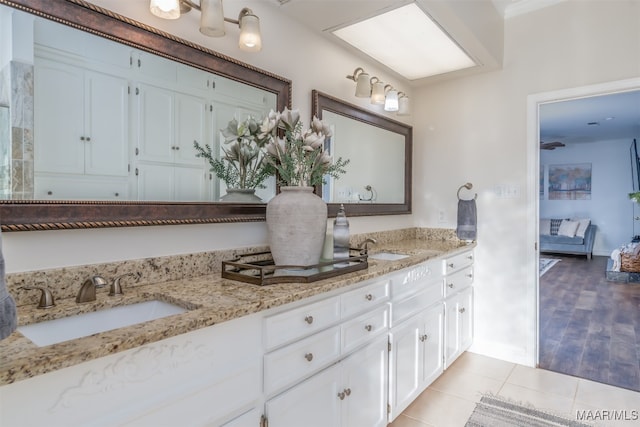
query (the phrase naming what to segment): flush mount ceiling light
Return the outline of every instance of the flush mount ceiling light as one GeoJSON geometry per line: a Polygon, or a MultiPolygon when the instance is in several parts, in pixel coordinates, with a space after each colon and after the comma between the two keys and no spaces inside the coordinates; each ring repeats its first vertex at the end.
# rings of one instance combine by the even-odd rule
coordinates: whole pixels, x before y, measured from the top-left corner
{"type": "Polygon", "coordinates": [[[414,2],[368,19],[334,30],[333,34],[410,80],[413,80],[476,66],[475,62],[414,2]]]}
{"type": "Polygon", "coordinates": [[[262,47],[259,19],[249,8],[243,8],[240,12],[237,20],[224,17],[223,10],[222,0],[200,0],[198,5],[190,0],[150,0],[150,10],[152,14],[164,19],[178,19],[182,14],[187,13],[193,8],[201,12],[200,23],[200,32],[206,36],[215,37],[221,37],[225,35],[224,21],[238,25],[240,29],[239,44],[239,48],[245,51],[254,52],[260,51],[262,47]]]}

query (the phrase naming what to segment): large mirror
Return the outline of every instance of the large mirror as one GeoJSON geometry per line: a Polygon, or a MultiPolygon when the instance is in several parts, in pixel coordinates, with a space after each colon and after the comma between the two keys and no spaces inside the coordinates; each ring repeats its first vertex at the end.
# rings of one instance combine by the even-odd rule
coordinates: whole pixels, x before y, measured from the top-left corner
{"type": "Polygon", "coordinates": [[[329,180],[322,188],[323,199],[329,203],[329,212],[334,215],[341,203],[348,204],[347,211],[349,215],[411,214],[412,131],[412,127],[366,110],[314,90],[312,94],[312,114],[332,126],[332,136],[326,143],[333,157],[350,159],[346,174],[335,180],[329,180]]]}
{"type": "MultiPolygon", "coordinates": [[[[246,112],[240,114],[257,114],[271,108],[280,110],[290,106],[291,84],[289,80],[221,55],[200,46],[123,17],[81,0],[49,0],[45,2],[37,0],[0,0],[2,4],[72,27],[74,31],[87,32],[136,50],[154,61],[153,71],[165,69],[160,63],[167,60],[175,61],[178,73],[202,73],[196,79],[189,75],[189,81],[203,81],[211,76],[219,84],[230,86],[229,92],[236,94],[246,92],[249,99],[257,93],[263,101],[233,106],[246,112]]],[[[39,193],[33,186],[34,182],[26,179],[22,196],[14,188],[3,192],[0,202],[0,222],[4,231],[176,224],[245,221],[260,221],[264,219],[264,204],[242,203],[209,203],[201,200],[216,200],[223,188],[210,193],[210,199],[199,197],[177,198],[156,196],[140,197],[137,193],[130,200],[120,201],[108,200],[114,195],[121,197],[127,187],[124,183],[121,191],[113,191],[106,197],[96,196],[94,201],[85,196],[73,201],[74,196],[55,198],[65,179],[55,181],[58,186],[39,193]]],[[[24,84],[20,73],[24,72],[28,78],[29,70],[20,69],[20,64],[11,64],[10,72],[4,66],[2,71],[19,75],[9,88],[18,92],[18,97],[35,95],[27,91],[55,85],[47,81],[24,84]]],[[[7,162],[10,168],[0,168],[0,174],[10,174],[14,177],[27,173],[35,175],[35,185],[39,175],[29,170],[30,164],[19,159],[12,159],[7,162]]],[[[11,138],[18,132],[25,151],[38,146],[38,141],[29,140],[32,129],[23,128],[12,119],[11,138]]],[[[57,54],[45,50],[35,58],[44,58],[45,67],[52,65],[51,59],[58,60],[57,54]]],[[[219,122],[209,127],[221,128],[232,115],[228,112],[218,115],[219,122]]],[[[34,163],[40,168],[50,168],[52,176],[58,172],[55,165],[40,163],[36,153],[34,163]]],[[[66,127],[55,127],[55,121],[51,120],[52,125],[47,128],[47,134],[66,127]]],[[[70,156],[59,156],[59,163],[70,162],[70,156]]],[[[158,137],[164,135],[161,129],[149,128],[158,137]]],[[[4,46],[20,43],[6,39],[2,41],[4,46]]],[[[74,105],[68,102],[69,116],[73,116],[74,105]]],[[[53,149],[46,158],[50,159],[59,152],[53,149]]],[[[121,162],[111,169],[116,170],[125,164],[121,162]]],[[[85,158],[76,163],[87,163],[92,160],[85,158]]],[[[169,174],[159,173],[156,177],[164,177],[169,174]]],[[[54,182],[45,175],[47,184],[54,182]]],[[[98,155],[99,160],[105,158],[104,153],[98,155]]],[[[149,105],[158,106],[152,99],[149,105]]],[[[189,98],[190,105],[198,105],[189,98]]],[[[152,157],[148,163],[155,166],[152,157]]],[[[105,132],[113,132],[113,126],[105,132]]],[[[96,190],[91,186],[89,193],[96,190]]]]}

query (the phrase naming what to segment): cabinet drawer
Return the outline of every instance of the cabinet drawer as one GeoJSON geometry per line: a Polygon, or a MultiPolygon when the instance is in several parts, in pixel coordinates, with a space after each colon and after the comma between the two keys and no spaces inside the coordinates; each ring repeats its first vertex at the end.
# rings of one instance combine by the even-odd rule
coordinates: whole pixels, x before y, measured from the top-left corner
{"type": "Polygon", "coordinates": [[[340,327],[336,326],[327,330],[323,331],[297,342],[265,355],[264,371],[265,378],[264,385],[266,394],[273,393],[306,377],[339,359],[340,353],[340,327]]]}
{"type": "Polygon", "coordinates": [[[397,273],[392,276],[391,288],[392,298],[396,300],[398,296],[404,296],[409,293],[414,293],[419,292],[425,282],[433,282],[443,277],[440,260],[432,260],[410,268],[397,273]]]}
{"type": "Polygon", "coordinates": [[[428,307],[442,300],[444,296],[442,279],[435,282],[432,282],[421,291],[415,294],[412,294],[397,302],[393,302],[392,306],[391,327],[395,326],[412,315],[423,310],[428,307]]]}
{"type": "Polygon", "coordinates": [[[451,257],[443,260],[443,270],[444,274],[449,274],[469,265],[473,264],[474,260],[474,256],[473,251],[469,251],[451,257]]]}
{"type": "Polygon", "coordinates": [[[447,297],[472,285],[473,281],[473,266],[469,266],[461,270],[446,277],[445,282],[446,283],[445,290],[445,296],[447,297]]]}
{"type": "Polygon", "coordinates": [[[278,346],[314,333],[338,322],[340,318],[340,300],[338,295],[334,297],[296,308],[265,318],[265,345],[268,351],[278,346]]]}
{"type": "Polygon", "coordinates": [[[365,343],[377,335],[380,331],[386,331],[388,327],[389,306],[386,304],[374,310],[364,314],[343,324],[341,336],[342,344],[342,353],[347,353],[365,343]]]}
{"type": "Polygon", "coordinates": [[[126,177],[93,177],[85,175],[75,176],[37,174],[34,178],[34,193],[36,198],[46,200],[58,200],[62,199],[79,200],[127,200],[128,196],[128,186],[126,177]]]}
{"type": "Polygon", "coordinates": [[[343,319],[362,313],[381,303],[389,300],[390,294],[390,279],[378,281],[346,293],[341,296],[341,314],[343,319]]]}

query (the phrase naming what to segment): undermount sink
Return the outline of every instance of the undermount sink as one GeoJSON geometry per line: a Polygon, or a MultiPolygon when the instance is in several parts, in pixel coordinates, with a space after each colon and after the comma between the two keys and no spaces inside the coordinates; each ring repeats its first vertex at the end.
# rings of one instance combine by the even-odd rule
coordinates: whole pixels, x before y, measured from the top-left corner
{"type": "Polygon", "coordinates": [[[18,327],[18,331],[39,347],[45,346],[87,336],[98,333],[116,329],[186,312],[185,308],[160,300],[153,300],[127,305],[114,307],[97,311],[26,325],[18,327]]]}
{"type": "Polygon", "coordinates": [[[409,256],[410,255],[387,252],[381,252],[373,254],[372,254],[367,257],[374,259],[379,260],[393,261],[403,259],[409,257],[409,256]]]}

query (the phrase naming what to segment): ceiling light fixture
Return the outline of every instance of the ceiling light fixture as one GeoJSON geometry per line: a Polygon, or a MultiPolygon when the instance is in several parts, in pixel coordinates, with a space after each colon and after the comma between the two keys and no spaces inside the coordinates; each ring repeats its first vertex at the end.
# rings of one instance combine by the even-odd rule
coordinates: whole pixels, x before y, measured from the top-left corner
{"type": "Polygon", "coordinates": [[[223,10],[222,0],[200,0],[199,5],[189,0],[150,0],[150,10],[152,14],[164,19],[178,19],[182,14],[187,13],[192,9],[201,11],[200,24],[200,32],[206,36],[215,37],[221,37],[225,35],[224,21],[238,25],[240,29],[239,42],[239,49],[250,52],[257,52],[261,50],[262,46],[259,18],[253,13],[251,9],[245,7],[240,12],[237,20],[224,17],[223,10]]]}
{"type": "Polygon", "coordinates": [[[356,83],[355,96],[361,98],[370,98],[371,104],[384,105],[384,111],[397,112],[398,115],[410,115],[410,105],[408,96],[404,92],[400,92],[391,85],[383,82],[376,76],[371,77],[363,68],[359,67],[354,70],[353,75],[347,75],[346,78],[352,80],[356,83]]]}

